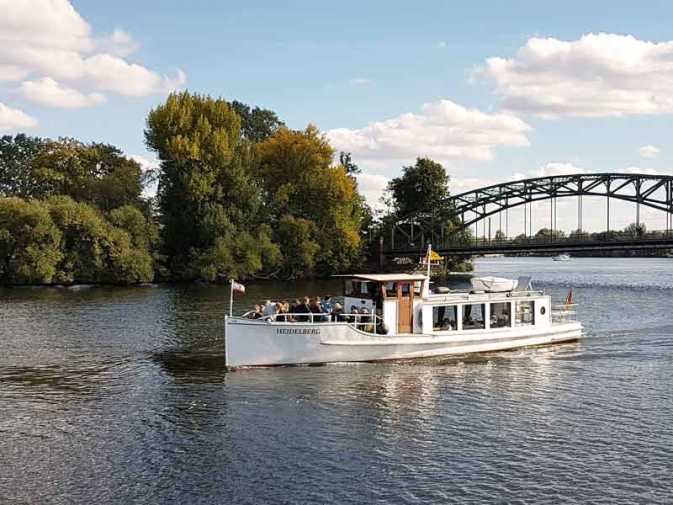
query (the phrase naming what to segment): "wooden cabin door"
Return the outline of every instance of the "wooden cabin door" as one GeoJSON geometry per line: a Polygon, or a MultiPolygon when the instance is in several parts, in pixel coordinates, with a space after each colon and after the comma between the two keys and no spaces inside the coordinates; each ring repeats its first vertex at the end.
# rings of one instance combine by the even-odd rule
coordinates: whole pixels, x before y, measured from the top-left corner
{"type": "Polygon", "coordinates": [[[398,314],[398,333],[412,333],[413,323],[413,283],[405,282],[397,282],[398,314]]]}

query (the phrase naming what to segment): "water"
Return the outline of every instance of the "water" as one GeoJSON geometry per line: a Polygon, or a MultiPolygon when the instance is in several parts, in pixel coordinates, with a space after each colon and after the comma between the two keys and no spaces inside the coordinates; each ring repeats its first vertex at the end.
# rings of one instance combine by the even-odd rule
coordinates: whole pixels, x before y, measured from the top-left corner
{"type": "MultiPolygon", "coordinates": [[[[512,276],[529,273],[560,300],[572,286],[589,336],[582,343],[473,357],[400,364],[373,364],[265,369],[225,373],[223,360],[222,321],[228,298],[227,287],[190,286],[123,289],[13,289],[0,292],[0,504],[369,503],[672,503],[673,495],[673,259],[574,259],[566,264],[538,258],[505,258],[477,261],[479,273],[512,276]]],[[[338,293],[338,282],[251,285],[238,308],[282,292],[288,295],[338,293]]]]}

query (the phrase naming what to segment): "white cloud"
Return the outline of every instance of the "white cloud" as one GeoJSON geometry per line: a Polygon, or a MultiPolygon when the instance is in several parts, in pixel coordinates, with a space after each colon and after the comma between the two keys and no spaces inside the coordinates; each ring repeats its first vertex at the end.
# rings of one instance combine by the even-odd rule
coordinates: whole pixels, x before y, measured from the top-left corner
{"type": "Polygon", "coordinates": [[[640,148],[639,151],[640,156],[644,158],[655,158],[659,154],[661,150],[657,147],[652,145],[647,145],[640,148]]]}
{"type": "Polygon", "coordinates": [[[357,174],[358,189],[360,194],[364,196],[368,204],[374,209],[380,209],[382,206],[380,200],[381,196],[383,195],[390,179],[384,175],[376,174],[363,173],[357,174]]]}
{"type": "Polygon", "coordinates": [[[23,82],[20,88],[20,92],[24,98],[40,104],[54,107],[67,108],[76,108],[87,107],[97,105],[105,101],[104,95],[97,93],[84,94],[77,90],[62,85],[50,78],[46,77],[35,81],[27,81],[23,82]]]}
{"type": "Polygon", "coordinates": [[[20,110],[6,106],[6,105],[0,102],[0,133],[12,133],[18,130],[34,128],[38,125],[37,120],[20,110]]]}
{"type": "Polygon", "coordinates": [[[368,86],[372,84],[373,84],[373,80],[368,78],[362,77],[357,77],[349,80],[349,84],[352,86],[357,87],[368,86]]]}
{"type": "Polygon", "coordinates": [[[118,56],[125,57],[130,55],[137,51],[139,45],[128,32],[121,29],[115,29],[109,36],[105,37],[98,41],[97,47],[101,52],[108,53],[118,56]]]}
{"type": "Polygon", "coordinates": [[[155,93],[163,93],[180,86],[185,82],[185,74],[179,69],[174,77],[167,77],[125,58],[136,50],[138,45],[127,32],[117,29],[107,36],[94,38],[90,27],[68,0],[0,0],[0,73],[0,81],[25,81],[20,89],[23,95],[45,105],[73,107],[91,105],[103,102],[102,92],[112,92],[128,96],[143,96],[155,93]]]}
{"type": "Polygon", "coordinates": [[[475,109],[468,109],[449,100],[441,100],[437,102],[423,104],[420,114],[406,113],[391,119],[371,123],[360,129],[339,128],[328,131],[327,136],[330,142],[336,149],[353,153],[355,159],[362,160],[364,164],[369,161],[391,163],[409,162],[418,156],[427,156],[442,162],[449,160],[489,160],[494,158],[494,148],[504,146],[521,147],[530,145],[525,134],[531,129],[525,122],[515,116],[503,113],[488,114],[475,109]]]}
{"type": "Polygon", "coordinates": [[[550,119],[566,116],[593,117],[621,116],[641,114],[673,114],[673,95],[669,92],[673,86],[673,41],[655,43],[641,40],[629,35],[599,33],[585,35],[575,41],[564,41],[553,38],[530,38],[512,58],[493,57],[486,60],[485,67],[477,70],[476,74],[492,77],[502,98],[503,109],[530,113],[550,119]]]}

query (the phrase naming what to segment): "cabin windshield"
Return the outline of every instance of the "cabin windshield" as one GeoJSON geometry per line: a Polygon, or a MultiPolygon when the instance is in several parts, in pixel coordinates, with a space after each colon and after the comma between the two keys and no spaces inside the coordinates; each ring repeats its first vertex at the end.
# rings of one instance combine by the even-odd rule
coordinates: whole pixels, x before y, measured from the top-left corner
{"type": "Polygon", "coordinates": [[[376,283],[369,281],[363,281],[355,279],[347,279],[344,283],[344,296],[365,299],[372,299],[376,291],[376,283]]]}

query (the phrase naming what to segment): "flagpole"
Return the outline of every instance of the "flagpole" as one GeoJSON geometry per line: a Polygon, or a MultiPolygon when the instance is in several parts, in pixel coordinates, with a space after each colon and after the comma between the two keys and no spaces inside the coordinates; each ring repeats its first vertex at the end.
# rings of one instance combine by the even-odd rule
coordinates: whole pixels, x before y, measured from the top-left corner
{"type": "Polygon", "coordinates": [[[234,283],[233,279],[230,279],[230,287],[229,312],[229,316],[232,317],[233,315],[233,283],[234,283]]]}
{"type": "Polygon", "coordinates": [[[431,254],[432,250],[431,248],[431,244],[428,244],[427,257],[427,273],[428,279],[430,278],[431,274],[431,254]]]}

